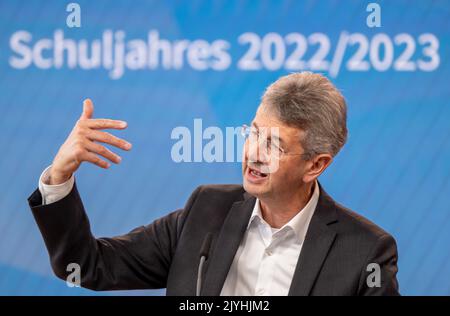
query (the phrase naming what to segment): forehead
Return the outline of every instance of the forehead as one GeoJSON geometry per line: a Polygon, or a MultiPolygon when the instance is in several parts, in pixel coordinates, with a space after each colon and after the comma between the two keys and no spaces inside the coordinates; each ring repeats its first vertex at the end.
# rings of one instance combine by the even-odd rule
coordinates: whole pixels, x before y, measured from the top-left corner
{"type": "Polygon", "coordinates": [[[280,136],[284,141],[289,142],[289,140],[298,141],[299,137],[303,136],[304,131],[299,128],[288,125],[280,120],[276,114],[271,110],[266,107],[261,105],[258,109],[252,122],[252,126],[253,125],[259,128],[263,127],[268,128],[274,127],[278,127],[278,129],[280,136]]]}

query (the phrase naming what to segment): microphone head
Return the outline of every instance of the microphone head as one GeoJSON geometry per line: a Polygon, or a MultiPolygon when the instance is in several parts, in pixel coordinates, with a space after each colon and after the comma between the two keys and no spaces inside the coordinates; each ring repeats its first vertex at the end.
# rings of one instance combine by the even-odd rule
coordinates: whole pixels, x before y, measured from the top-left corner
{"type": "Polygon", "coordinates": [[[199,255],[201,257],[205,257],[206,260],[208,258],[208,254],[210,249],[213,237],[213,235],[210,231],[205,237],[199,255]]]}

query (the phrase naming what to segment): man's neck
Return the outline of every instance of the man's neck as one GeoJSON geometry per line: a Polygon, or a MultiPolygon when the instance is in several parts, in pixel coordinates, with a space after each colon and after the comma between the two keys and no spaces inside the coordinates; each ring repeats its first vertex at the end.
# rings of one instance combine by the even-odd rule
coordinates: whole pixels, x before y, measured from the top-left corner
{"type": "Polygon", "coordinates": [[[289,194],[272,198],[259,198],[260,204],[261,212],[264,219],[272,228],[280,228],[287,223],[304,208],[311,198],[314,191],[315,182],[306,184],[293,194],[289,194]]]}

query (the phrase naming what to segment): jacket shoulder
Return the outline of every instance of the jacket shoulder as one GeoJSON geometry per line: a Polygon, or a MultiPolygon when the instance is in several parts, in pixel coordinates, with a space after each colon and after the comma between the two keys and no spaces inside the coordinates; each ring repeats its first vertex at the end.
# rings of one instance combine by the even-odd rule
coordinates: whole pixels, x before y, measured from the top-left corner
{"type": "Polygon", "coordinates": [[[370,220],[358,213],[340,204],[335,202],[336,210],[339,222],[340,222],[342,229],[351,234],[355,234],[363,238],[367,241],[374,242],[378,240],[383,237],[386,238],[393,238],[389,233],[379,226],[370,220]]]}
{"type": "Polygon", "coordinates": [[[224,219],[235,202],[244,201],[246,192],[241,185],[233,184],[208,184],[199,186],[190,197],[188,204],[185,208],[190,210],[191,220],[198,220],[202,222],[206,215],[208,217],[213,216],[217,219],[224,219]]]}
{"type": "Polygon", "coordinates": [[[201,185],[196,189],[198,198],[219,199],[224,199],[230,201],[235,201],[242,200],[244,197],[245,191],[242,185],[234,184],[208,184],[206,185],[201,185]]]}

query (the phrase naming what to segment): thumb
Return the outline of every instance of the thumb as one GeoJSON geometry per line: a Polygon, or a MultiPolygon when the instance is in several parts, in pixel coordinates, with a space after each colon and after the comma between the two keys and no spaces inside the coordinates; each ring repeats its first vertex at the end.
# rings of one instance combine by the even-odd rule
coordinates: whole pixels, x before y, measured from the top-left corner
{"type": "Polygon", "coordinates": [[[80,118],[83,119],[91,119],[93,114],[94,108],[92,101],[88,98],[83,101],[83,111],[80,118]]]}

